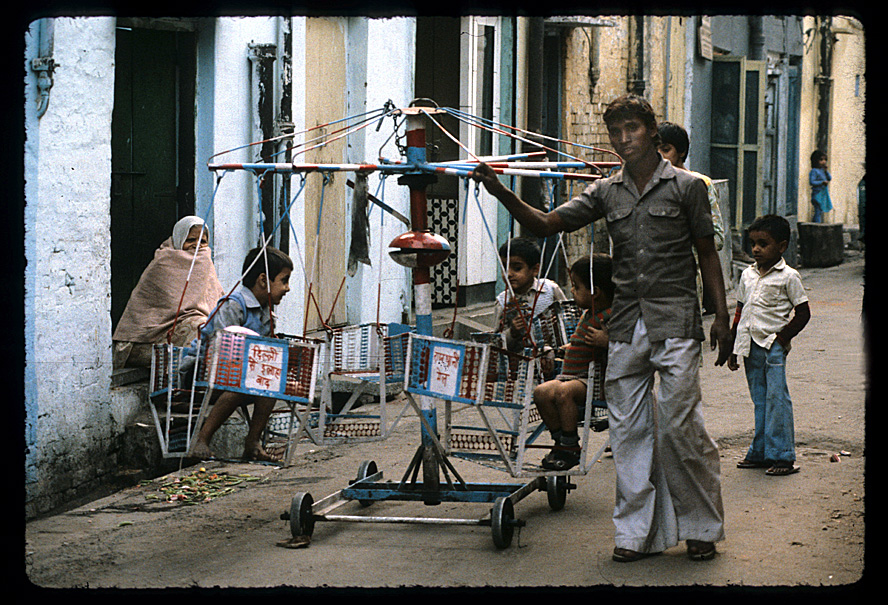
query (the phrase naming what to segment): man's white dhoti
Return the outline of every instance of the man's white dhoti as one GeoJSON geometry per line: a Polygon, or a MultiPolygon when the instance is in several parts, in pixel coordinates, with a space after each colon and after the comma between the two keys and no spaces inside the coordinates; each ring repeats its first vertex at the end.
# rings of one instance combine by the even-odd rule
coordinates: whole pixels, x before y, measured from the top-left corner
{"type": "Polygon", "coordinates": [[[614,513],[615,547],[648,553],[660,552],[685,540],[716,542],[724,539],[724,516],[720,485],[719,456],[717,446],[706,431],[702,414],[702,398],[699,380],[701,344],[697,339],[673,338],[651,343],[643,320],[638,318],[631,343],[612,341],[609,346],[605,385],[609,414],[609,431],[616,472],[616,500],[614,513]],[[655,374],[660,378],[656,398],[653,389],[655,374]]]}

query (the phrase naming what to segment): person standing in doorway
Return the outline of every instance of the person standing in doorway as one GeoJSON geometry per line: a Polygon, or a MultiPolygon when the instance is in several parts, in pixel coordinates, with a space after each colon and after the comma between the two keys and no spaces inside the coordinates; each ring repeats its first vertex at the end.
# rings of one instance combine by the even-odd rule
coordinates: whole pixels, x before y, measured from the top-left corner
{"type": "Polygon", "coordinates": [[[831,175],[827,166],[827,156],[822,150],[815,150],[811,156],[811,169],[809,173],[809,183],[811,187],[811,201],[814,212],[812,222],[821,224],[824,220],[824,215],[832,209],[831,199],[829,193],[829,184],[831,180],[831,175]]]}

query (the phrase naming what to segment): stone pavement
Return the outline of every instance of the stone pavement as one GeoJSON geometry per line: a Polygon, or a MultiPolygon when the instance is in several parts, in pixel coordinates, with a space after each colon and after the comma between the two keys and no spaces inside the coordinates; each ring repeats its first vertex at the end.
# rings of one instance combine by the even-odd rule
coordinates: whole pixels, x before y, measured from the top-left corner
{"type": "MultiPolygon", "coordinates": [[[[364,460],[374,460],[386,479],[400,479],[419,441],[416,415],[405,415],[392,437],[380,442],[317,448],[302,444],[292,467],[215,462],[204,465],[214,471],[256,476],[230,493],[202,504],[162,503],[155,498],[164,479],[126,489],[61,514],[27,523],[23,570],[34,587],[271,587],[320,588],[343,587],[568,587],[585,590],[621,586],[646,587],[700,586],[714,589],[789,586],[817,593],[819,587],[838,589],[831,597],[853,594],[873,572],[865,567],[865,495],[865,432],[867,368],[861,312],[864,266],[861,254],[848,254],[841,266],[801,271],[811,302],[812,320],[795,341],[788,360],[789,387],[794,403],[799,474],[783,478],[766,477],[762,472],[737,469],[736,461],[744,455],[752,431],[752,408],[742,373],[712,366],[716,354],[704,346],[703,384],[705,421],[720,449],[727,536],[713,562],[689,562],[681,545],[659,556],[629,564],[613,562],[613,464],[606,456],[585,476],[575,476],[563,510],[551,511],[545,494],[532,494],[515,505],[516,517],[525,522],[509,548],[496,549],[489,527],[359,523],[317,523],[308,549],[283,549],[275,545],[289,536],[289,526],[280,517],[296,493],[310,492],[316,501],[347,486],[364,460]]],[[[353,502],[346,505],[348,514],[482,518],[490,509],[485,505],[375,502],[366,509],[353,502]]],[[[465,480],[522,483],[501,472],[458,459],[455,464],[465,480]]]]}

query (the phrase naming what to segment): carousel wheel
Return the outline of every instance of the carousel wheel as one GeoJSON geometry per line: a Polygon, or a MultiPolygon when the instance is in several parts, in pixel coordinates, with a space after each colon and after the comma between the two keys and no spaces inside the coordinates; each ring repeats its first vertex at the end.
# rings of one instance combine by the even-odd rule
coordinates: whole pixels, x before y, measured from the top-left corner
{"type": "MultiPolygon", "coordinates": [[[[378,471],[376,463],[371,460],[363,460],[359,467],[357,476],[355,482],[361,481],[377,473],[378,471]]],[[[358,501],[362,507],[366,507],[370,505],[375,501],[372,500],[358,500],[358,501]]]]}
{"type": "Polygon", "coordinates": [[[499,497],[495,502],[491,514],[491,524],[493,539],[495,546],[500,549],[507,548],[511,543],[514,531],[514,507],[510,498],[506,497],[499,497]]]}
{"type": "Polygon", "coordinates": [[[299,492],[292,498],[290,510],[289,520],[291,535],[295,538],[302,536],[310,536],[313,532],[315,521],[312,510],[313,504],[313,497],[308,493],[299,492]]]}

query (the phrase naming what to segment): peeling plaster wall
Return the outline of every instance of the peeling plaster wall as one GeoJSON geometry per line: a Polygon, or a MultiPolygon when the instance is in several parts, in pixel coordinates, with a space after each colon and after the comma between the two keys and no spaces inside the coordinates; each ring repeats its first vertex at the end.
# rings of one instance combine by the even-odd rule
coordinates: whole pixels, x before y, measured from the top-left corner
{"type": "MultiPolygon", "coordinates": [[[[566,40],[563,116],[563,138],[585,145],[607,149],[611,148],[602,116],[609,102],[625,93],[627,89],[627,73],[629,62],[629,20],[625,17],[605,17],[613,23],[613,27],[599,27],[596,32],[585,32],[577,27],[571,31],[566,40]],[[591,91],[589,72],[590,54],[597,52],[598,59],[599,79],[591,91]]],[[[568,258],[571,262],[589,252],[590,243],[588,230],[582,229],[566,235],[564,240],[568,258]]],[[[595,228],[596,251],[608,251],[607,234],[603,226],[595,228]]],[[[599,153],[594,155],[584,150],[580,158],[609,161],[615,159],[612,155],[599,153]]]]}
{"type": "MultiPolygon", "coordinates": [[[[25,440],[26,516],[38,515],[94,490],[117,470],[126,427],[140,411],[143,401],[130,390],[111,388],[110,241],[111,130],[114,95],[116,24],[114,17],[54,18],[53,84],[48,109],[41,119],[36,117],[36,87],[29,66],[38,49],[36,25],[26,32],[25,67],[25,327],[25,440]]],[[[274,43],[277,35],[274,18],[220,18],[204,40],[200,59],[213,82],[200,88],[198,126],[202,148],[215,152],[239,146],[250,140],[251,117],[249,43],[274,43]]],[[[223,287],[230,288],[240,277],[244,253],[256,243],[254,181],[241,172],[227,175],[212,210],[215,262],[223,287]]],[[[235,152],[227,161],[244,161],[248,153],[235,152]]],[[[210,200],[200,199],[197,211],[204,213],[210,200]]],[[[203,174],[205,157],[199,157],[196,171],[203,174]]]]}
{"type": "MultiPolygon", "coordinates": [[[[864,26],[859,20],[849,17],[833,17],[833,29],[837,40],[834,45],[831,70],[832,88],[831,92],[828,164],[832,179],[829,187],[833,210],[826,214],[825,222],[858,225],[857,185],[865,173],[866,146],[865,102],[866,98],[865,57],[866,44],[864,26]]],[[[820,71],[820,38],[814,18],[805,16],[803,28],[805,35],[805,49],[803,58],[799,163],[799,193],[798,204],[800,220],[811,220],[813,212],[810,200],[810,187],[808,180],[811,153],[816,148],[819,95],[816,78],[820,71]]]]}
{"type": "MultiPolygon", "coordinates": [[[[111,129],[114,100],[116,25],[114,17],[54,18],[53,83],[47,112],[39,119],[36,77],[29,66],[38,53],[38,33],[36,21],[25,34],[24,78],[25,270],[24,372],[26,517],[42,514],[96,489],[117,471],[124,446],[124,430],[143,409],[144,388],[112,388],[110,296],[110,217],[111,129]]],[[[230,17],[201,23],[199,36],[196,135],[199,150],[196,168],[197,213],[207,215],[213,227],[214,261],[224,289],[230,289],[240,278],[244,253],[258,242],[255,179],[241,170],[226,174],[213,201],[214,175],[208,174],[205,163],[211,155],[251,142],[255,100],[252,96],[249,45],[281,43],[281,17],[230,17]]],[[[346,93],[345,34],[341,19],[290,19],[293,33],[293,120],[297,133],[320,122],[344,117],[346,93]]],[[[363,94],[369,107],[381,106],[389,97],[399,106],[412,100],[414,19],[383,19],[360,25],[368,35],[363,94]]],[[[410,275],[386,257],[383,321],[399,321],[409,304],[410,275]]],[[[280,331],[297,334],[302,330],[303,296],[297,279],[292,291],[278,310],[280,331]]],[[[303,248],[306,231],[315,229],[315,190],[306,215],[304,202],[294,205],[292,217],[303,248]]],[[[377,280],[376,267],[359,277],[352,303],[359,306],[360,320],[369,318],[366,284],[377,280]]],[[[387,202],[406,214],[409,201],[406,189],[391,182],[387,202]]],[[[371,162],[389,132],[368,132],[364,143],[371,162]]],[[[385,237],[375,236],[375,250],[401,232],[401,225],[388,218],[385,237]]],[[[241,162],[251,160],[251,151],[243,148],[214,161],[241,162]]],[[[303,160],[343,161],[342,145],[323,155],[303,160]]],[[[334,246],[332,264],[345,264],[343,248],[334,246]]],[[[344,180],[340,174],[338,196],[344,196],[344,180]]],[[[334,293],[339,284],[338,278],[326,286],[334,293]]]]}
{"type": "MultiPolygon", "coordinates": [[[[567,36],[565,44],[565,68],[562,123],[562,138],[585,145],[611,150],[602,115],[610,102],[628,92],[628,72],[631,52],[630,17],[601,17],[614,25],[597,27],[595,33],[575,27],[567,36]],[[599,80],[590,92],[589,58],[595,51],[598,56],[599,80]]],[[[676,86],[683,86],[685,79],[685,48],[684,35],[687,19],[648,16],[645,20],[644,71],[645,88],[644,95],[651,103],[658,120],[669,119],[679,121],[684,113],[683,90],[676,91],[676,86]]],[[[589,253],[589,230],[582,229],[565,236],[568,258],[572,260],[589,253]]],[[[609,252],[609,243],[603,221],[597,221],[594,234],[596,251],[609,252]]],[[[613,161],[614,155],[575,149],[580,157],[602,161],[613,161]]],[[[576,184],[573,192],[579,193],[576,184]]]]}
{"type": "MultiPolygon", "coordinates": [[[[380,108],[390,99],[396,107],[405,107],[413,99],[414,87],[415,33],[415,18],[361,19],[351,19],[348,44],[348,76],[349,88],[348,115],[355,115],[380,108]]],[[[393,262],[388,254],[388,244],[398,235],[408,230],[407,226],[379,208],[370,206],[370,266],[360,264],[355,276],[349,279],[347,316],[350,323],[372,322],[377,320],[377,298],[381,299],[378,319],[382,322],[399,322],[410,313],[412,294],[412,271],[393,262]]],[[[399,158],[399,152],[390,138],[394,121],[386,117],[377,133],[375,126],[361,130],[352,137],[348,151],[348,162],[377,162],[380,155],[389,159],[399,158]]],[[[379,175],[370,175],[368,182],[369,192],[383,198],[384,202],[405,216],[410,216],[409,188],[398,184],[395,176],[387,178],[384,189],[379,190],[379,175]]]]}
{"type": "MultiPolygon", "coordinates": [[[[111,406],[110,239],[111,120],[114,83],[115,20],[111,18],[61,18],[55,20],[53,58],[56,64],[48,109],[38,121],[33,94],[25,97],[25,257],[25,309],[26,513],[40,513],[91,488],[114,463],[114,433],[119,427],[111,406]]],[[[26,62],[35,56],[36,31],[34,24],[26,34],[26,62]]],[[[25,66],[26,92],[32,92],[30,70],[25,66]]]]}

